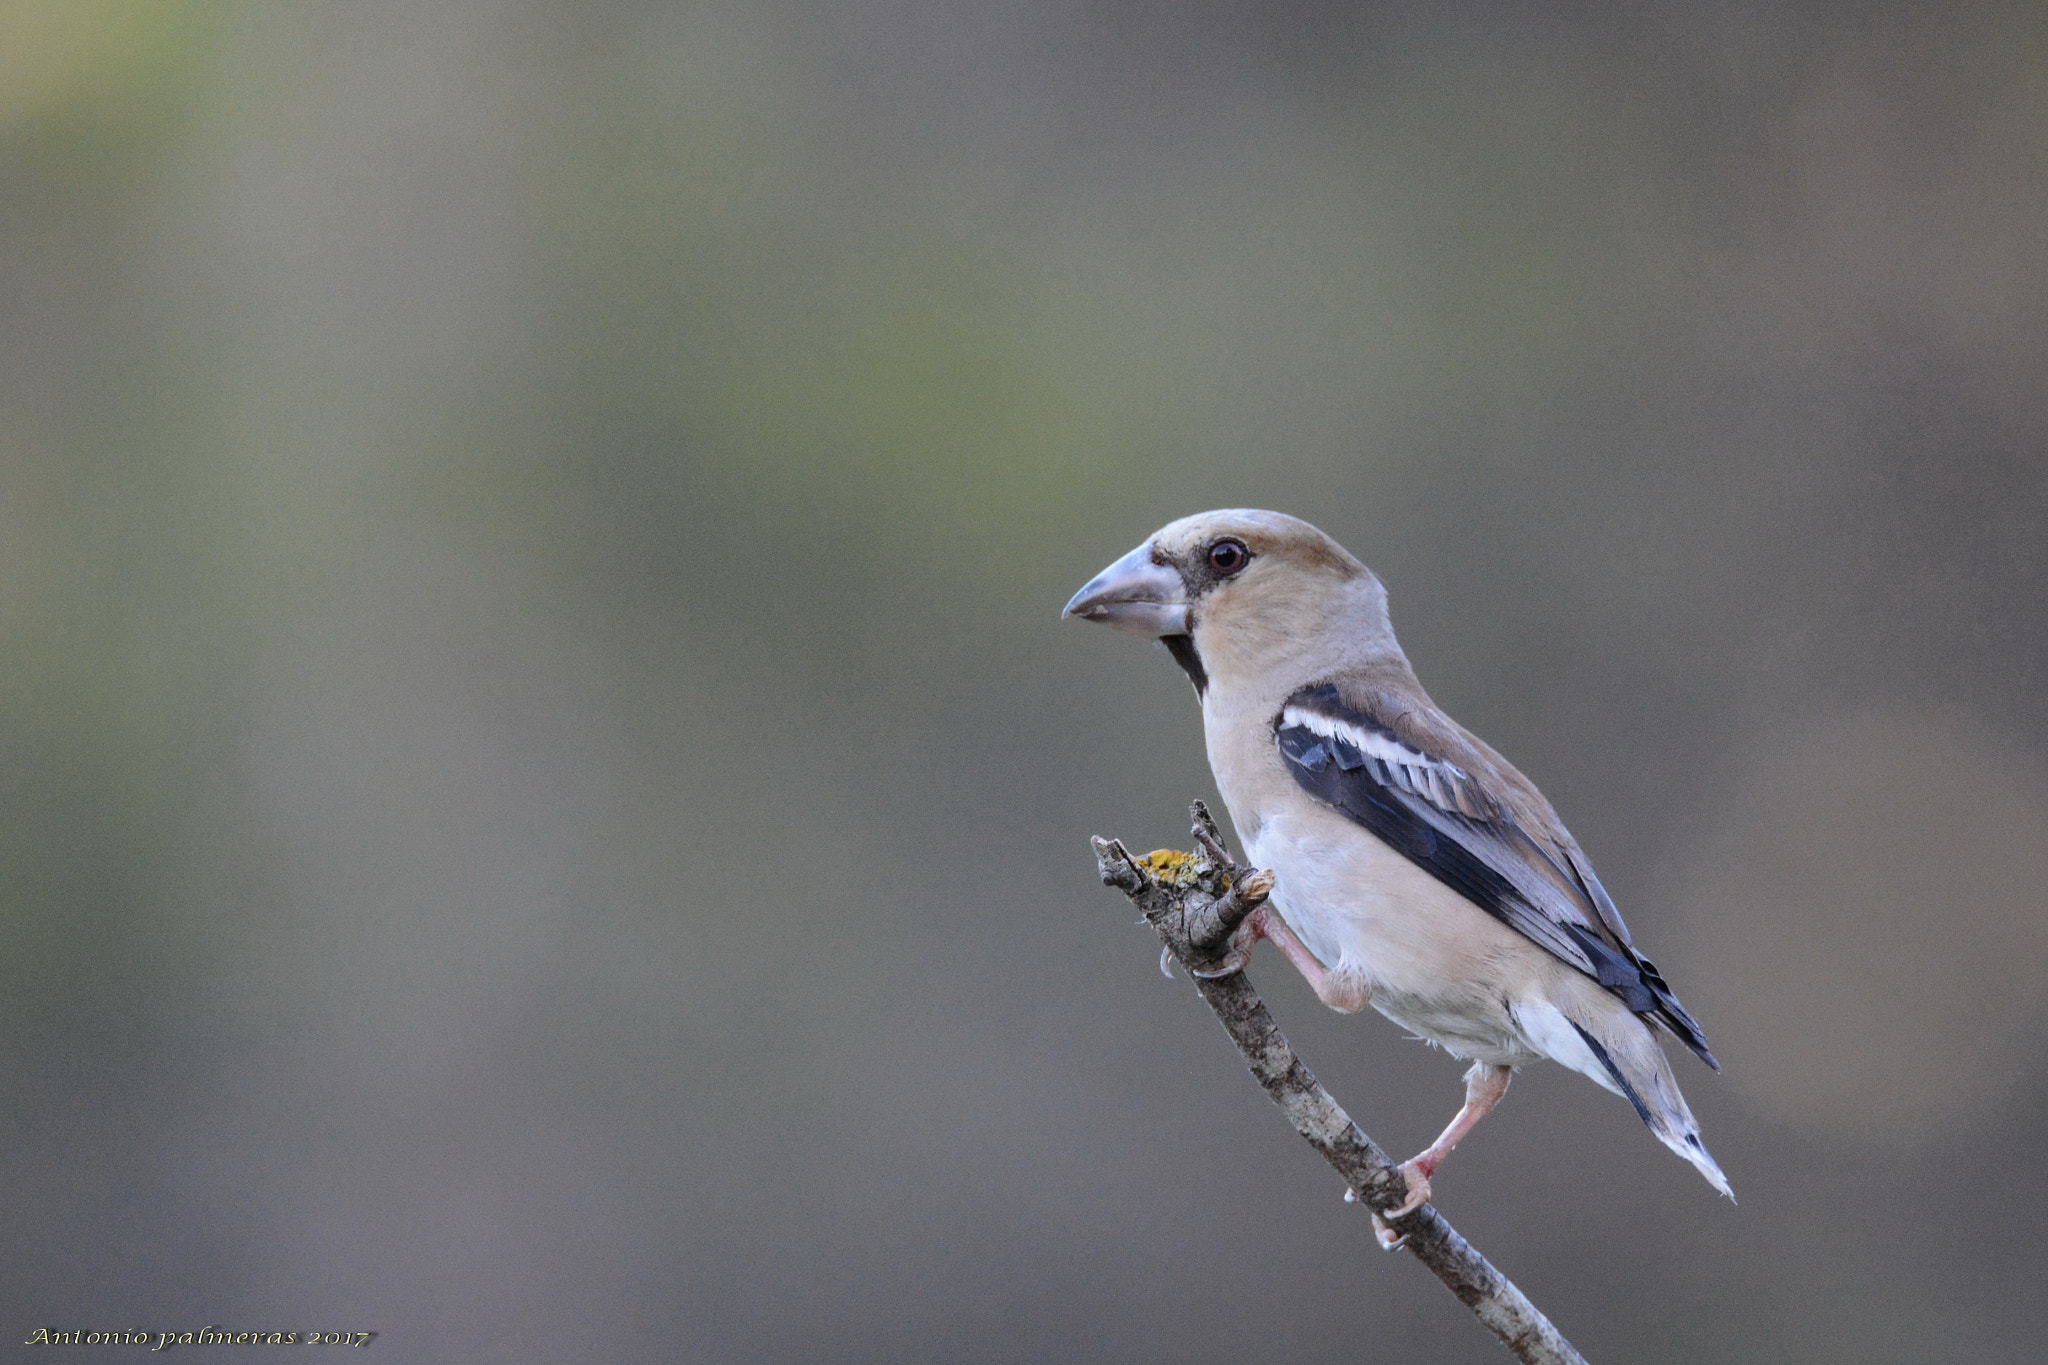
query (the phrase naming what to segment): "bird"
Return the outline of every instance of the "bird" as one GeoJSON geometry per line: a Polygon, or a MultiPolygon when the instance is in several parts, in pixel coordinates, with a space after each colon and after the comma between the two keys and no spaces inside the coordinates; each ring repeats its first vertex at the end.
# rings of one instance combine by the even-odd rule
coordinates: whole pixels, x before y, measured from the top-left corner
{"type": "Polygon", "coordinates": [[[1212,775],[1251,864],[1276,874],[1270,897],[1238,930],[1233,959],[1269,940],[1332,1009],[1351,1014],[1367,1007],[1470,1064],[1462,1107],[1434,1143],[1401,1165],[1409,1197],[1374,1223],[1382,1245],[1401,1245],[1389,1224],[1427,1202],[1443,1159],[1502,1098],[1516,1069],[1549,1058],[1627,1100],[1654,1136],[1732,1200],[1734,1191],[1706,1145],[1656,1035],[1667,1032],[1718,1073],[1702,1029],[1635,941],[1584,852],[1534,782],[1433,703],[1396,639],[1382,581],[1331,537],[1300,518],[1264,510],[1224,508],[1174,520],[1102,571],[1069,600],[1062,614],[1160,641],[1187,675],[1199,700],[1212,775]]]}

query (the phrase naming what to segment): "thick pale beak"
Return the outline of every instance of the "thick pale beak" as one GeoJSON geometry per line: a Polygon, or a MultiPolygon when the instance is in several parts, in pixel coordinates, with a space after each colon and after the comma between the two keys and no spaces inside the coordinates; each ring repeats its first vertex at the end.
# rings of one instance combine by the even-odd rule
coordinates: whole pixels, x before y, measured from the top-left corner
{"type": "Polygon", "coordinates": [[[1175,570],[1153,561],[1148,542],[1117,560],[1080,590],[1066,606],[1062,617],[1078,617],[1130,633],[1155,638],[1189,633],[1188,607],[1181,577],[1175,570]]]}

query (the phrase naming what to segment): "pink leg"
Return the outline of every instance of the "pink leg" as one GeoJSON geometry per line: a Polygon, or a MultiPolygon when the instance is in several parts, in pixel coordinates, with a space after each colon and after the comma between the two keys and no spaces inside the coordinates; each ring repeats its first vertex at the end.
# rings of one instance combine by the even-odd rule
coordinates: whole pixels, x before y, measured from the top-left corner
{"type": "Polygon", "coordinates": [[[1364,1008],[1371,998],[1369,989],[1353,981],[1338,979],[1325,969],[1283,919],[1267,904],[1259,907],[1244,923],[1245,950],[1262,937],[1275,945],[1301,973],[1323,1003],[1340,1012],[1354,1013],[1364,1008]]]}
{"type": "Polygon", "coordinates": [[[1407,1202],[1384,1217],[1374,1214],[1375,1230],[1382,1245],[1392,1249],[1402,1241],[1386,1223],[1427,1203],[1431,1196],[1431,1177],[1452,1150],[1500,1100],[1507,1091],[1513,1073],[1507,1066],[1475,1062],[1466,1074],[1466,1100],[1450,1124],[1426,1150],[1401,1165],[1410,1193],[1407,1202]]]}

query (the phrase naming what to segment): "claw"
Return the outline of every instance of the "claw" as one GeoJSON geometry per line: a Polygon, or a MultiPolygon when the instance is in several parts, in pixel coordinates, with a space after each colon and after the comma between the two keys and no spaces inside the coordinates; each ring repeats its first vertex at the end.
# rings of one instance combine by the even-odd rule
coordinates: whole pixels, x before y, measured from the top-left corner
{"type": "Polygon", "coordinates": [[[1253,921],[1259,912],[1255,913],[1239,924],[1227,942],[1225,951],[1210,968],[1198,969],[1190,968],[1192,974],[1203,979],[1217,979],[1243,970],[1248,965],[1251,952],[1261,936],[1259,928],[1253,921]]]}
{"type": "Polygon", "coordinates": [[[1232,947],[1213,967],[1205,969],[1189,968],[1192,975],[1202,979],[1209,980],[1221,978],[1243,970],[1248,962],[1248,955],[1242,948],[1232,947]]]}
{"type": "Polygon", "coordinates": [[[1163,975],[1170,980],[1174,979],[1171,968],[1172,962],[1172,952],[1170,947],[1163,946],[1161,952],[1159,960],[1159,967],[1163,975]]]}

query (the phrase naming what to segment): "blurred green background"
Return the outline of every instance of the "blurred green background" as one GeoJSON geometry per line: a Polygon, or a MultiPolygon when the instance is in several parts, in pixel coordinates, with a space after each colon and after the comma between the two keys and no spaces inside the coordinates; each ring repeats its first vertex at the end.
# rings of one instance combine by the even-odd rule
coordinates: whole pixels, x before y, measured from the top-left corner
{"type": "MultiPolygon", "coordinates": [[[[0,0],[0,1038],[9,1352],[34,1329],[375,1330],[382,1361],[1497,1361],[1500,1349],[1407,1257],[1386,1257],[1089,864],[1086,835],[1183,844],[1185,801],[1210,790],[1192,698],[1164,654],[1055,614],[1093,572],[1171,517],[1214,506],[1270,506],[1314,519],[1381,572],[1408,650],[1437,698],[1546,786],[1728,1067],[1680,1074],[1742,1202],[1720,1201],[1611,1097],[1554,1067],[1532,1070],[1438,1180],[1439,1206],[1598,1362],[2036,1361],[2048,1240],[2048,738],[2048,11],[2037,4],[1176,5],[1065,0],[244,4],[216,0],[0,0]]],[[[1455,1108],[1460,1067],[1374,1016],[1339,1019],[1269,956],[1253,972],[1314,1068],[1388,1148],[1419,1149],[1455,1108]]]]}

